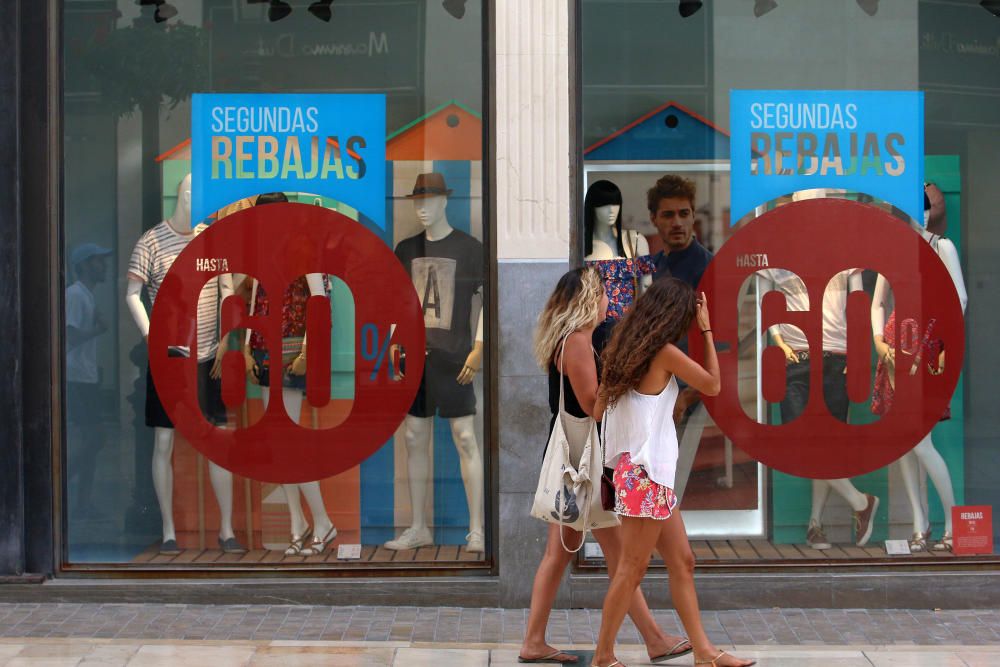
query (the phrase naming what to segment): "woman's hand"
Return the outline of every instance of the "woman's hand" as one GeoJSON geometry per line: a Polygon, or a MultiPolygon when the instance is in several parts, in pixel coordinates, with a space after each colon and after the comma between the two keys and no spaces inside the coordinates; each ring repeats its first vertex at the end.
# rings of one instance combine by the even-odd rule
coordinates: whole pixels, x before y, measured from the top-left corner
{"type": "Polygon", "coordinates": [[[698,297],[696,309],[696,319],[700,330],[703,332],[711,329],[710,319],[708,311],[707,298],[704,292],[701,292],[698,297]]]}

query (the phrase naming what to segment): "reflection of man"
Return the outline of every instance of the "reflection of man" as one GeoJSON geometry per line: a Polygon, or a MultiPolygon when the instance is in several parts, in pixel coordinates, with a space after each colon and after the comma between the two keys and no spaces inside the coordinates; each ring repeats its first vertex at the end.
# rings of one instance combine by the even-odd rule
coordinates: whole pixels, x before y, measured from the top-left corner
{"type": "Polygon", "coordinates": [[[93,509],[91,499],[97,455],[104,442],[100,428],[98,392],[99,372],[97,362],[97,337],[106,331],[107,327],[96,305],[93,291],[97,285],[105,280],[107,269],[107,258],[112,251],[92,243],[86,243],[77,247],[71,254],[71,269],[78,279],[66,289],[66,311],[67,343],[66,362],[68,421],[72,425],[68,450],[68,471],[71,494],[75,485],[75,496],[70,497],[74,513],[91,514],[93,509]]]}
{"type": "MultiPolygon", "coordinates": [[[[848,419],[849,402],[846,379],[846,308],[848,292],[863,289],[861,271],[856,268],[839,273],[831,280],[823,295],[823,392],[827,408],[834,417],[846,423],[848,419]]],[[[808,342],[800,328],[789,324],[777,324],[768,329],[775,343],[786,356],[786,394],[780,405],[782,424],[790,423],[801,414],[809,400],[811,362],[808,342]]],[[[848,479],[813,480],[812,511],[807,533],[807,545],[820,550],[831,548],[822,527],[822,513],[831,488],[838,492],[851,505],[854,513],[857,546],[865,545],[871,536],[874,515],[879,503],[879,498],[858,491],[848,479]]],[[[796,274],[784,269],[767,269],[757,273],[761,278],[760,294],[775,289],[785,295],[787,310],[792,311],[809,311],[809,299],[806,285],[796,274]]]]}
{"type": "MultiPolygon", "coordinates": [[[[665,245],[665,249],[655,256],[656,267],[654,280],[664,277],[675,277],[696,288],[713,256],[698,240],[694,234],[696,185],[693,181],[674,175],[664,175],[647,193],[647,203],[651,221],[665,245]]],[[[682,384],[682,390],[675,405],[675,421],[680,419],[689,406],[697,402],[697,392],[682,384]]]]}

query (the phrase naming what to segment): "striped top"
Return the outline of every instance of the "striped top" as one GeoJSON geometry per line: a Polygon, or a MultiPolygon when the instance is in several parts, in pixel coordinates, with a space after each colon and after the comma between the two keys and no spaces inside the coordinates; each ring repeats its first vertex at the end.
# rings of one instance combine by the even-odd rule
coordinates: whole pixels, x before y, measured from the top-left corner
{"type": "MultiPolygon", "coordinates": [[[[128,272],[141,279],[145,285],[154,308],[157,294],[166,275],[177,257],[194,237],[206,229],[208,225],[200,224],[195,227],[192,234],[186,235],[178,234],[165,220],[145,232],[136,243],[128,265],[128,272]]],[[[198,325],[198,360],[202,361],[213,358],[216,353],[218,345],[218,316],[219,280],[216,276],[206,283],[199,296],[197,321],[198,325]]]]}

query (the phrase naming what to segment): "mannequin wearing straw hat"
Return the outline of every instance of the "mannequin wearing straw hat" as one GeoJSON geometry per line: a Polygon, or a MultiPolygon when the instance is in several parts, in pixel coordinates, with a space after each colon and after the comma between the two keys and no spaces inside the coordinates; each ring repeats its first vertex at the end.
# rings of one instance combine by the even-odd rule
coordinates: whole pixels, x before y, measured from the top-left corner
{"type": "Polygon", "coordinates": [[[448,420],[458,453],[470,518],[466,549],[471,552],[484,552],[483,512],[484,474],[481,454],[474,427],[476,399],[472,381],[482,365],[483,343],[482,306],[473,314],[474,296],[481,291],[483,279],[482,245],[477,239],[450,226],[445,213],[450,192],[441,173],[420,174],[409,197],[424,231],[399,243],[394,252],[410,274],[422,305],[426,332],[426,352],[424,372],[418,394],[404,422],[412,518],[412,525],[397,538],[386,543],[388,549],[405,550],[433,544],[433,537],[426,518],[427,487],[430,480],[431,440],[434,415],[448,420]],[[471,323],[474,314],[477,322],[473,338],[471,323]]]}

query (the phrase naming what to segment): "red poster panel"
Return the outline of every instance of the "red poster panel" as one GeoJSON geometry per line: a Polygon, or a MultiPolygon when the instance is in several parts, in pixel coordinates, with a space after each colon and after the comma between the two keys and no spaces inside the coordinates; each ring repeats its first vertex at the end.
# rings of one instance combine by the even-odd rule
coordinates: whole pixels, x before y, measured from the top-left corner
{"type": "Polygon", "coordinates": [[[953,528],[953,553],[960,555],[992,554],[994,549],[992,522],[992,506],[956,506],[952,508],[953,528]]]}

